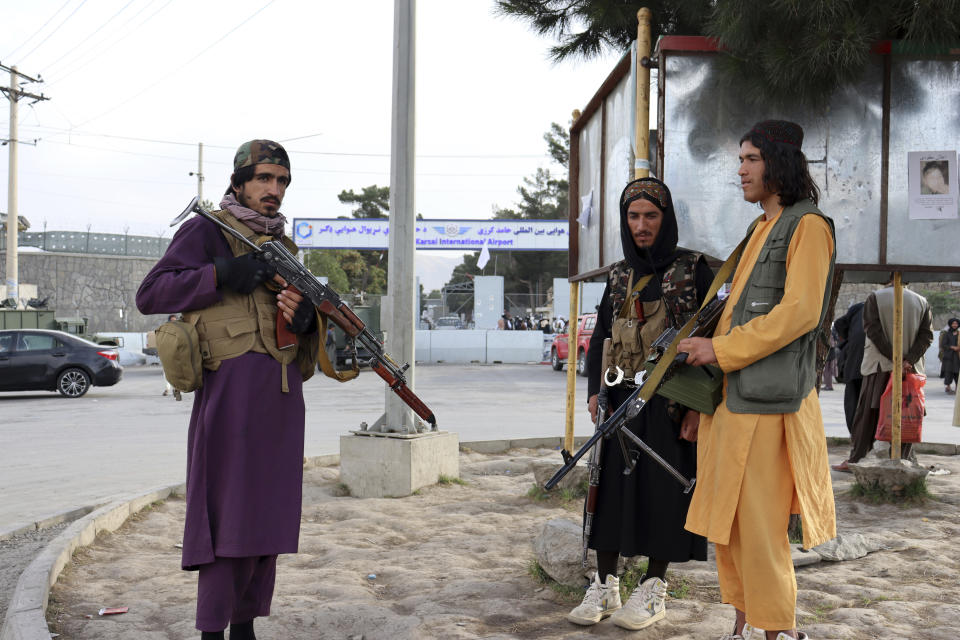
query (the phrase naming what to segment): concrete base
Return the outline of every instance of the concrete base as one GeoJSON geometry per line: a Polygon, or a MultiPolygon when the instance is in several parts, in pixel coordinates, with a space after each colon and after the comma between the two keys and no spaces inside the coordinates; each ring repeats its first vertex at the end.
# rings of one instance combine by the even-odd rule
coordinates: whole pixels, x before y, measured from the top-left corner
{"type": "Polygon", "coordinates": [[[340,437],[340,466],[341,480],[349,489],[352,496],[364,498],[383,497],[402,497],[410,495],[419,488],[437,483],[440,474],[454,478],[459,477],[459,442],[457,434],[445,431],[417,434],[402,434],[358,432],[340,437]]]}

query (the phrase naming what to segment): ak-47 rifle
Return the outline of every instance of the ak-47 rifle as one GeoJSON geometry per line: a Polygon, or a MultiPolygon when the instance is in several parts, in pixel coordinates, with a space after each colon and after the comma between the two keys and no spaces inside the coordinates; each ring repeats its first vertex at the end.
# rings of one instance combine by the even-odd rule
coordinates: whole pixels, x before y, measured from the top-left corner
{"type": "MultiPolygon", "coordinates": [[[[181,214],[172,221],[170,226],[176,225],[192,213],[196,213],[208,219],[249,247],[257,259],[273,266],[281,277],[288,283],[288,287],[300,293],[313,304],[328,318],[345,332],[348,338],[360,343],[373,355],[368,364],[412,410],[436,430],[437,422],[433,413],[407,385],[404,375],[410,364],[399,365],[385,352],[382,342],[368,329],[364,323],[332,289],[317,280],[279,240],[270,240],[258,246],[199,205],[199,198],[195,197],[181,214]]],[[[278,321],[278,333],[282,329],[278,321]]]]}
{"type": "MultiPolygon", "coordinates": [[[[689,493],[695,485],[696,478],[688,479],[665,460],[626,426],[643,410],[647,403],[641,394],[650,382],[645,379],[610,417],[597,427],[596,432],[574,455],[565,450],[560,451],[565,463],[544,486],[549,491],[568,473],[573,469],[581,458],[604,438],[617,434],[619,438],[626,465],[625,473],[631,473],[637,460],[630,456],[623,438],[627,438],[638,446],[684,486],[684,493],[689,493]]],[[[689,333],[689,337],[708,337],[712,335],[722,312],[725,301],[715,297],[700,311],[697,322],[689,333]]],[[[679,329],[671,328],[663,332],[652,345],[661,359],[679,333],[679,329]]],[[[687,357],[687,353],[678,353],[669,364],[664,375],[657,384],[657,390],[661,386],[674,369],[684,363],[687,357]]],[[[715,375],[708,371],[710,376],[715,375]]]]}

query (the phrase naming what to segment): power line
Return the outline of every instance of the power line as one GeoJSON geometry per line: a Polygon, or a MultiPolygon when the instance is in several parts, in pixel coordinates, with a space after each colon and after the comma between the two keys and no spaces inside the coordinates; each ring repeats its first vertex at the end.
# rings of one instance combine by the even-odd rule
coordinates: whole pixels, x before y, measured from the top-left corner
{"type": "MultiPolygon", "coordinates": [[[[172,160],[183,162],[192,162],[192,159],[180,157],[121,150],[84,144],[47,139],[47,143],[98,150],[113,153],[172,160]]],[[[371,175],[389,177],[389,171],[385,169],[380,171],[364,171],[325,169],[306,167],[297,167],[296,172],[316,173],[338,175],[371,175]]],[[[501,174],[479,173],[439,173],[417,172],[417,176],[428,177],[516,177],[516,173],[501,174]]],[[[232,162],[205,160],[205,164],[214,164],[224,166],[232,166],[232,162]]]]}
{"type": "Polygon", "coordinates": [[[118,103],[106,111],[98,115],[81,122],[78,126],[82,126],[90,122],[109,114],[132,101],[149,90],[176,74],[229,36],[275,2],[277,0],[269,0],[269,1],[245,19],[197,54],[169,73],[162,77],[152,84],[122,102],[118,103]]]}
{"type": "MultiPolygon", "coordinates": [[[[76,129],[68,129],[53,127],[39,127],[36,127],[65,134],[152,143],[194,147],[197,143],[180,141],[157,139],[80,131],[76,129]]],[[[417,158],[444,159],[518,159],[543,158],[545,154],[418,154],[417,158]]],[[[291,154],[329,156],[334,157],[353,157],[390,158],[390,153],[333,152],[292,150],[287,151],[291,154]]],[[[208,144],[204,142],[204,147],[217,149],[234,150],[235,146],[208,144]]],[[[316,136],[321,134],[313,134],[281,140],[283,142],[316,136]]]]}
{"type": "MultiPolygon", "coordinates": [[[[81,56],[75,59],[72,68],[68,66],[62,75],[49,82],[48,86],[55,84],[64,80],[80,70],[88,67],[89,63],[105,54],[118,44],[133,34],[144,25],[149,22],[172,2],[172,0],[167,0],[164,4],[142,21],[130,29],[126,30],[122,36],[114,40],[108,45],[104,47],[97,47],[83,55],[94,54],[85,58],[81,56]]],[[[151,6],[152,2],[146,5],[119,27],[122,31],[126,25],[133,21],[142,13],[151,6]]]]}
{"type": "Polygon", "coordinates": [[[89,42],[90,39],[122,13],[137,0],[129,0],[121,9],[114,14],[105,22],[98,27],[91,33],[83,38],[73,47],[68,50],[51,63],[47,65],[49,68],[53,67],[61,60],[81,46],[89,42]]]}
{"type": "Polygon", "coordinates": [[[58,32],[60,28],[76,14],[79,9],[83,7],[87,0],[83,0],[57,27],[32,49],[21,57],[21,59],[25,59],[37,49],[45,43],[51,37],[58,32]]]}
{"type": "Polygon", "coordinates": [[[68,5],[69,5],[72,0],[66,0],[62,6],[35,32],[25,40],[6,56],[4,57],[8,59],[21,48],[37,35],[68,5]]]}

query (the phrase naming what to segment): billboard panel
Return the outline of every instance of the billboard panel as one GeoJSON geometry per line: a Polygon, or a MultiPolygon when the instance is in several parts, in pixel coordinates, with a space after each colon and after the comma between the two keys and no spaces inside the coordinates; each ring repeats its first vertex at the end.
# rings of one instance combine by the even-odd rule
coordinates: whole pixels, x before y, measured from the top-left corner
{"type": "MultiPolygon", "coordinates": [[[[415,230],[416,248],[430,250],[481,250],[485,244],[489,250],[567,251],[570,225],[566,220],[417,220],[415,230]]],[[[389,249],[389,219],[351,219],[295,218],[293,222],[293,238],[299,247],[305,249],[389,249]]]]}

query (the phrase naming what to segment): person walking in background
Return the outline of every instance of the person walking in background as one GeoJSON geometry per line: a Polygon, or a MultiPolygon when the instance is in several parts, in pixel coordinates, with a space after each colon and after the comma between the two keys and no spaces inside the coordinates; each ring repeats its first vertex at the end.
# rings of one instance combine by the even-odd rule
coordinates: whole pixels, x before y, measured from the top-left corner
{"type": "MultiPolygon", "coordinates": [[[[864,353],[861,368],[863,383],[854,419],[850,453],[847,459],[832,468],[838,471],[849,472],[849,464],[858,462],[872,449],[879,418],[881,397],[889,381],[893,366],[893,319],[894,291],[891,280],[882,288],[869,294],[863,307],[863,324],[866,337],[864,353]]],[[[924,354],[933,341],[931,310],[926,298],[904,287],[903,292],[903,364],[900,375],[912,372],[924,375],[924,354]]],[[[902,459],[910,459],[912,454],[912,444],[903,442],[901,450],[902,459]]]]}
{"type": "Polygon", "coordinates": [[[736,607],[735,627],[723,639],[738,640],[755,636],[750,628],[765,630],[767,640],[808,637],[796,630],[796,582],[787,531],[791,513],[800,513],[803,523],[803,547],[810,548],[836,536],[835,510],[820,403],[816,388],[816,350],[832,284],[835,261],[834,222],[818,209],[819,190],[810,175],[802,149],[803,129],[787,121],[760,121],[740,139],[739,174],[744,200],[761,205],[763,214],[755,223],[736,270],[722,316],[712,338],[686,338],[677,345],[691,366],[717,363],[725,377],[723,399],[713,416],[701,416],[698,444],[698,478],[685,528],[714,542],[721,600],[736,607]]]}
{"type": "Polygon", "coordinates": [[[821,389],[827,391],[833,391],[833,383],[838,371],[838,352],[835,328],[831,326],[827,356],[822,373],[822,382],[821,389]]]}
{"type": "Polygon", "coordinates": [[[942,376],[944,380],[946,394],[956,394],[958,375],[960,371],[960,338],[960,318],[951,318],[948,322],[947,327],[940,333],[939,350],[942,376]]]}
{"type": "Polygon", "coordinates": [[[853,422],[862,386],[862,375],[860,371],[864,351],[865,335],[863,328],[863,302],[856,302],[850,306],[845,314],[834,322],[834,327],[840,340],[840,354],[838,360],[838,373],[845,385],[844,396],[844,412],[848,431],[852,436],[853,428],[853,422]]]}
{"type": "MultiPolygon", "coordinates": [[[[164,396],[173,395],[176,401],[182,401],[182,395],[180,390],[175,389],[171,383],[170,383],[164,375],[165,389],[162,395],[164,396]]],[[[176,314],[170,314],[168,317],[168,322],[178,320],[179,316],[176,314]]]]}
{"type": "Polygon", "coordinates": [[[336,341],[333,327],[328,325],[328,326],[325,338],[325,349],[328,360],[335,366],[337,365],[336,353],[336,341]]]}

